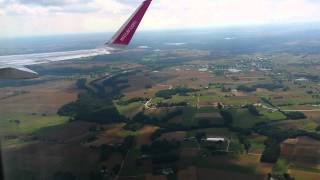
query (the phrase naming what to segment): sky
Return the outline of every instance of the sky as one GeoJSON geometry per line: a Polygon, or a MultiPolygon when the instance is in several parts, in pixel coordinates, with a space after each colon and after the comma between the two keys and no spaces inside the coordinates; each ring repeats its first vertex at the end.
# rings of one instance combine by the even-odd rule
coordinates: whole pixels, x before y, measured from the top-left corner
{"type": "MultiPolygon", "coordinates": [[[[139,30],[183,29],[185,28],[220,27],[225,26],[280,23],[311,22],[320,22],[320,0],[154,0],[139,30]]],[[[116,31],[134,11],[143,0],[0,0],[0,37],[33,36],[37,35],[60,34],[72,33],[111,32],[116,31]]]]}

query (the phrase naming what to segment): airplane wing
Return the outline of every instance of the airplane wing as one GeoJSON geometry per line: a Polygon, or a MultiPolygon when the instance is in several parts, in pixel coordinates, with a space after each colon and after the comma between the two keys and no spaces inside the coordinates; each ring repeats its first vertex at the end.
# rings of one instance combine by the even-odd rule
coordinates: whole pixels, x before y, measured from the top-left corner
{"type": "Polygon", "coordinates": [[[0,56],[0,79],[27,79],[39,77],[37,73],[29,69],[24,67],[24,66],[65,60],[96,56],[99,55],[111,54],[113,51],[121,49],[125,47],[129,44],[133,37],[146,12],[152,1],[153,0],[144,0],[143,2],[133,14],[117,32],[112,38],[109,42],[105,43],[105,47],[99,48],[86,50],[70,51],[63,52],[43,53],[34,54],[18,55],[4,56],[0,56]]]}

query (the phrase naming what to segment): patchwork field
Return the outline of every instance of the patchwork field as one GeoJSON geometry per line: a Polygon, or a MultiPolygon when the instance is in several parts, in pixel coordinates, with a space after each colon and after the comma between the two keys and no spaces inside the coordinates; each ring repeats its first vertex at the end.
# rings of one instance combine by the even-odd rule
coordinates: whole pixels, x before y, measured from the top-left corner
{"type": "Polygon", "coordinates": [[[94,150],[83,147],[79,145],[69,144],[57,144],[37,143],[32,145],[21,148],[15,149],[5,150],[3,153],[4,170],[6,179],[23,179],[28,180],[35,179],[51,179],[54,173],[61,171],[69,171],[73,172],[82,179],[87,179],[89,172],[95,169],[98,157],[94,150]],[[81,168],[78,166],[81,165],[81,168]]]}
{"type": "Polygon", "coordinates": [[[0,88],[0,94],[9,94],[13,93],[17,91],[21,91],[26,92],[18,95],[0,99],[0,112],[2,115],[11,114],[38,114],[55,115],[58,109],[63,105],[70,102],[76,100],[77,94],[74,88],[74,81],[64,80],[58,80],[60,81],[55,81],[33,86],[29,86],[16,88],[0,88]]]}
{"type": "Polygon", "coordinates": [[[104,144],[121,144],[124,138],[129,135],[136,136],[137,145],[147,144],[150,142],[150,138],[151,134],[158,128],[156,126],[146,125],[139,130],[137,131],[128,131],[123,129],[124,125],[126,124],[123,123],[119,124],[109,125],[104,127],[105,129],[102,133],[98,135],[96,140],[85,145],[92,146],[96,146],[96,147],[100,146],[104,144]]]}
{"type": "MultiPolygon", "coordinates": [[[[319,95],[320,87],[316,82],[318,76],[304,73],[308,66],[283,64],[284,59],[291,57],[290,62],[295,63],[299,62],[299,57],[280,54],[276,56],[261,53],[235,56],[227,50],[223,56],[216,57],[216,53],[191,49],[150,51],[146,49],[127,51],[134,55],[120,54],[108,58],[103,56],[93,59],[91,64],[86,61],[78,62],[57,63],[51,66],[37,66],[40,72],[51,74],[58,73],[55,80],[50,80],[54,75],[42,83],[28,86],[0,88],[0,133],[6,177],[11,180],[27,179],[33,180],[52,179],[57,172],[71,173],[79,179],[98,179],[141,180],[145,179],[160,180],[181,180],[244,179],[248,180],[265,179],[269,173],[273,173],[278,158],[288,160],[288,173],[298,180],[320,180],[320,141],[305,136],[284,141],[281,145],[281,154],[271,163],[263,163],[262,159],[271,145],[279,145],[281,138],[296,133],[292,130],[318,137],[320,125],[319,95]],[[75,102],[65,108],[66,117],[58,116],[57,112],[60,107],[71,102],[75,102]],[[296,111],[307,117],[290,118],[287,113],[296,111]],[[224,141],[210,141],[206,138],[224,138],[224,141]],[[304,76],[314,80],[304,81],[304,76]],[[72,74],[67,76],[64,71],[72,74]]],[[[318,74],[314,69],[307,72],[318,74]]],[[[277,152],[268,152],[272,155],[277,156],[277,152]]]]}
{"type": "Polygon", "coordinates": [[[320,142],[316,140],[306,137],[299,137],[295,139],[289,139],[282,143],[281,148],[281,155],[289,159],[292,164],[290,165],[294,168],[298,168],[309,169],[312,171],[320,172],[320,152],[319,150],[320,146],[320,142]]]}

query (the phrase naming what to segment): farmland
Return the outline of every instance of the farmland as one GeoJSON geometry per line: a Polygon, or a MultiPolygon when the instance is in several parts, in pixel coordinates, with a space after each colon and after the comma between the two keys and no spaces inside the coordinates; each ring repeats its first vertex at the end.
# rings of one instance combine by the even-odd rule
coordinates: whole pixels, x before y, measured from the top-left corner
{"type": "Polygon", "coordinates": [[[31,180],[69,178],[98,180],[107,179],[211,180],[213,176],[219,179],[265,179],[269,176],[280,179],[286,177],[315,180],[320,179],[320,132],[320,86],[319,61],[317,55],[297,55],[297,53],[243,52],[223,51],[219,52],[208,49],[198,49],[191,45],[187,47],[165,47],[161,50],[141,49],[128,50],[114,55],[97,57],[90,61],[69,61],[33,66],[43,76],[37,80],[4,82],[0,87],[0,134],[6,177],[10,180],[22,179],[31,180]]]}

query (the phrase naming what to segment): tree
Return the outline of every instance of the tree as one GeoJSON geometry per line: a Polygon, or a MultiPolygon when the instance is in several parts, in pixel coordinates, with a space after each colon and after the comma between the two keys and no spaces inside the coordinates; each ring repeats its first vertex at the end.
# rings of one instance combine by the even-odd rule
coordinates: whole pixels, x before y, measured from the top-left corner
{"type": "Polygon", "coordinates": [[[220,113],[224,120],[224,125],[228,127],[230,127],[232,124],[234,120],[232,115],[229,111],[225,110],[221,110],[223,111],[220,111],[220,113]]]}
{"type": "Polygon", "coordinates": [[[83,78],[82,79],[78,79],[76,83],[76,87],[81,90],[82,89],[86,89],[86,85],[87,79],[83,78]]]}
{"type": "Polygon", "coordinates": [[[147,123],[151,121],[152,119],[148,116],[143,113],[145,112],[140,112],[134,116],[131,121],[132,122],[147,123]]]}
{"type": "Polygon", "coordinates": [[[150,148],[149,145],[144,144],[144,146],[143,144],[140,148],[140,151],[144,154],[146,154],[150,152],[150,148]]]}
{"type": "Polygon", "coordinates": [[[147,84],[146,86],[145,84],[145,89],[151,89],[152,87],[152,85],[151,84],[147,84]]]}
{"type": "Polygon", "coordinates": [[[258,109],[253,105],[248,105],[247,107],[249,112],[253,115],[256,116],[260,116],[260,113],[258,109]]]}
{"type": "Polygon", "coordinates": [[[206,119],[200,119],[198,123],[198,126],[201,127],[205,128],[210,126],[210,120],[206,119]]]}
{"type": "Polygon", "coordinates": [[[206,133],[204,132],[197,132],[195,138],[196,136],[197,141],[200,142],[201,142],[202,139],[206,137],[206,133]]]}
{"type": "Polygon", "coordinates": [[[111,169],[112,174],[117,175],[119,172],[121,168],[121,165],[120,164],[116,164],[112,169],[112,171],[111,169]]]}
{"type": "Polygon", "coordinates": [[[244,85],[239,85],[237,89],[237,90],[247,92],[252,92],[256,91],[256,88],[255,87],[251,87],[244,85]]]}
{"type": "Polygon", "coordinates": [[[103,180],[102,174],[98,171],[99,172],[95,172],[94,171],[90,172],[90,180],[103,180]]]}
{"type": "Polygon", "coordinates": [[[187,93],[190,93],[198,91],[199,90],[194,89],[181,87],[178,87],[176,88],[165,90],[158,91],[155,95],[158,97],[161,97],[167,99],[171,98],[172,96],[177,94],[182,95],[187,95],[187,93]]]}
{"type": "Polygon", "coordinates": [[[265,145],[266,145],[265,150],[264,150],[260,160],[262,161],[260,162],[275,163],[276,163],[280,155],[280,145],[278,141],[274,139],[270,138],[266,140],[265,145]]]}
{"type": "Polygon", "coordinates": [[[166,131],[162,128],[157,129],[154,133],[153,132],[150,138],[153,142],[154,141],[158,138],[161,137],[162,133],[163,133],[166,131]]]}
{"type": "Polygon", "coordinates": [[[154,141],[147,149],[146,145],[143,149],[143,151],[148,151],[144,153],[151,155],[152,161],[152,162],[157,164],[170,163],[174,162],[178,160],[179,160],[179,153],[177,150],[179,149],[180,145],[180,143],[175,141],[161,140],[156,140],[158,141],[154,141]]]}
{"type": "Polygon", "coordinates": [[[132,123],[127,123],[123,128],[123,129],[131,131],[137,131],[143,127],[144,125],[144,124],[136,122],[137,123],[134,122],[132,123]]]}
{"type": "Polygon", "coordinates": [[[246,136],[240,136],[239,139],[240,143],[243,144],[246,151],[248,153],[251,148],[251,142],[248,140],[246,136]]]}
{"type": "Polygon", "coordinates": [[[125,137],[124,142],[123,140],[123,144],[124,148],[129,149],[133,148],[135,145],[135,136],[130,135],[130,136],[125,137]]]}
{"type": "Polygon", "coordinates": [[[80,94],[77,100],[76,101],[63,106],[58,110],[58,114],[61,116],[68,116],[72,117],[72,119],[76,120],[80,120],[100,123],[105,124],[114,122],[119,121],[124,119],[124,117],[120,115],[117,109],[111,100],[107,98],[100,98],[96,96],[88,94],[80,94]]]}
{"type": "Polygon", "coordinates": [[[230,92],[232,90],[229,88],[227,88],[223,85],[222,84],[221,91],[224,92],[230,92]]]}
{"type": "Polygon", "coordinates": [[[300,119],[305,119],[306,117],[304,113],[302,112],[286,112],[285,114],[287,117],[288,118],[293,120],[300,119]]]}
{"type": "Polygon", "coordinates": [[[272,177],[276,178],[277,179],[283,180],[287,180],[289,176],[289,178],[291,177],[287,174],[288,170],[288,161],[286,159],[280,158],[276,163],[273,168],[272,171],[272,177]]]}
{"type": "Polygon", "coordinates": [[[165,164],[172,163],[179,160],[179,153],[175,152],[163,152],[165,153],[155,154],[152,156],[152,162],[156,164],[165,164]]]}
{"type": "Polygon", "coordinates": [[[18,126],[22,123],[21,122],[20,120],[16,120],[14,121],[17,126],[18,126]]]}
{"type": "Polygon", "coordinates": [[[108,160],[109,157],[112,151],[112,147],[111,147],[107,145],[102,145],[100,148],[100,161],[104,161],[108,160]]]}

